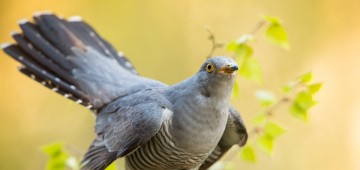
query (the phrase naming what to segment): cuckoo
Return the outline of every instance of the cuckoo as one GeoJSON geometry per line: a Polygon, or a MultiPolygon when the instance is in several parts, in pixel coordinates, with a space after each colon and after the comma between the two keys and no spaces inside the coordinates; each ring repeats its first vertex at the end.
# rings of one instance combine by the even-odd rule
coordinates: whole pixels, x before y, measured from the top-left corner
{"type": "Polygon", "coordinates": [[[96,31],[78,16],[71,17],[66,19],[51,13],[35,13],[32,21],[25,19],[19,21],[21,32],[11,32],[11,34],[16,43],[5,43],[0,46],[10,56],[21,63],[19,71],[48,88],[90,109],[96,116],[95,130],[96,136],[83,158],[81,168],[88,170],[102,170],[118,158],[124,157],[127,170],[199,170],[207,169],[217,161],[234,145],[243,146],[247,140],[247,131],[238,111],[229,104],[230,97],[238,68],[237,64],[232,58],[219,56],[207,59],[201,66],[198,72],[185,80],[173,85],[168,85],[158,81],[140,76],[127,58],[99,35],[96,31]]]}

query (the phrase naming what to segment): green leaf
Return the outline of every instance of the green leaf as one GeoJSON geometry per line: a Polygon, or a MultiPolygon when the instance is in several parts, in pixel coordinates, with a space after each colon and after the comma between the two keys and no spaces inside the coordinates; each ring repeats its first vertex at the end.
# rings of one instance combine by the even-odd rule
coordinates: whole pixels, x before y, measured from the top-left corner
{"type": "Polygon", "coordinates": [[[285,131],[281,126],[273,122],[268,122],[264,127],[264,134],[269,137],[275,139],[284,133],[285,131]]]}
{"type": "Polygon", "coordinates": [[[315,94],[316,93],[321,89],[322,85],[322,83],[314,83],[316,84],[312,84],[308,86],[308,88],[311,94],[315,94]]]}
{"type": "Polygon", "coordinates": [[[299,79],[300,82],[305,83],[310,82],[312,79],[312,71],[311,73],[310,71],[300,76],[299,79]]]}
{"type": "Polygon", "coordinates": [[[238,63],[240,63],[244,60],[245,60],[249,58],[253,55],[253,48],[246,44],[237,44],[234,40],[227,45],[227,49],[232,52],[234,52],[236,54],[235,59],[238,63]]]}
{"type": "Polygon", "coordinates": [[[234,85],[232,92],[232,95],[236,97],[237,98],[239,98],[240,94],[240,89],[239,85],[237,81],[236,82],[235,80],[234,85]]]}
{"type": "Polygon", "coordinates": [[[272,24],[280,24],[281,22],[280,21],[277,17],[267,16],[263,16],[264,19],[268,22],[272,24]]]}
{"type": "Polygon", "coordinates": [[[290,48],[289,47],[288,42],[288,37],[287,33],[285,29],[282,25],[279,19],[275,17],[265,16],[264,18],[268,23],[269,21],[269,25],[265,32],[265,36],[267,40],[276,45],[278,45],[286,49],[290,48]]]}
{"type": "Polygon", "coordinates": [[[298,106],[304,110],[308,110],[309,109],[315,105],[317,104],[317,102],[313,100],[312,94],[308,92],[304,91],[300,92],[296,95],[296,96],[294,101],[298,106]]]}
{"type": "Polygon", "coordinates": [[[255,94],[255,95],[259,101],[261,105],[266,107],[271,105],[275,102],[276,98],[276,97],[272,92],[264,90],[257,90],[255,94]]]}
{"type": "Polygon", "coordinates": [[[236,55],[236,59],[237,61],[241,60],[245,60],[250,58],[253,54],[253,48],[246,44],[241,44],[240,46],[239,44],[237,51],[234,52],[238,55],[236,55]]]}
{"type": "Polygon", "coordinates": [[[294,103],[290,106],[289,110],[291,114],[292,115],[296,118],[297,118],[306,122],[308,121],[308,114],[307,110],[304,110],[295,103],[294,103]]]}
{"type": "Polygon", "coordinates": [[[278,45],[286,49],[289,49],[288,38],[288,36],[285,29],[284,29],[282,25],[278,24],[271,24],[267,29],[265,33],[266,38],[272,43],[276,45],[278,45]]]}
{"type": "Polygon", "coordinates": [[[249,145],[247,145],[243,147],[240,153],[240,157],[244,160],[249,162],[254,163],[257,161],[257,157],[253,146],[249,145]]]}
{"type": "Polygon", "coordinates": [[[106,170],[117,170],[116,164],[115,160],[114,162],[109,165],[109,166],[104,169],[106,170]]]}
{"type": "Polygon", "coordinates": [[[308,110],[312,107],[318,103],[312,99],[314,98],[310,92],[302,91],[296,95],[296,96],[293,103],[290,107],[290,112],[294,117],[299,118],[305,121],[309,120],[308,119],[308,110]]]}
{"type": "Polygon", "coordinates": [[[49,159],[47,163],[46,170],[64,170],[67,163],[67,159],[69,158],[68,152],[67,154],[63,149],[63,144],[61,143],[54,143],[52,144],[47,145],[43,147],[42,148],[43,152],[47,154],[49,157],[49,159]]]}
{"type": "Polygon", "coordinates": [[[249,34],[245,34],[243,35],[239,38],[236,40],[231,41],[227,44],[226,49],[232,52],[236,52],[238,50],[239,46],[244,45],[246,45],[246,43],[253,40],[254,38],[254,36],[249,34]]]}
{"type": "Polygon", "coordinates": [[[239,73],[242,76],[257,83],[261,83],[262,81],[262,72],[260,64],[258,60],[254,58],[250,58],[241,63],[239,73]]]}
{"type": "Polygon", "coordinates": [[[271,154],[274,148],[274,140],[285,132],[285,131],[282,127],[277,124],[273,122],[269,122],[264,126],[263,130],[263,134],[257,139],[257,143],[260,149],[264,151],[266,153],[271,154]]]}
{"type": "Polygon", "coordinates": [[[290,92],[297,83],[298,82],[292,81],[290,82],[284,86],[282,88],[283,92],[288,93],[290,92]]]}
{"type": "Polygon", "coordinates": [[[241,60],[246,59],[252,56],[253,52],[252,46],[251,48],[247,43],[249,41],[253,40],[254,37],[252,35],[248,34],[245,34],[236,40],[231,41],[227,44],[226,48],[227,50],[235,53],[236,55],[236,60],[241,60]]]}
{"type": "Polygon", "coordinates": [[[271,154],[273,150],[274,146],[274,139],[267,135],[264,135],[260,136],[257,140],[257,144],[259,148],[260,149],[266,153],[269,154],[271,154]]]}
{"type": "Polygon", "coordinates": [[[239,45],[238,44],[234,39],[233,41],[231,41],[226,45],[226,49],[231,52],[235,52],[238,48],[239,45]]]}

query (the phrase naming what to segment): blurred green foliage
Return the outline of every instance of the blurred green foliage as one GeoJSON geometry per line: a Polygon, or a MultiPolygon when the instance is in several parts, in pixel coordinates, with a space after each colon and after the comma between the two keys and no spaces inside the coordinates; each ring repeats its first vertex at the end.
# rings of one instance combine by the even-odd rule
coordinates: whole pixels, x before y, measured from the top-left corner
{"type": "MultiPolygon", "coordinates": [[[[274,149],[275,140],[286,131],[277,123],[271,121],[272,116],[280,106],[286,104],[290,105],[289,110],[290,114],[299,119],[306,121],[308,120],[308,112],[310,108],[314,106],[317,102],[313,100],[313,95],[320,90],[322,83],[309,84],[312,79],[312,72],[308,72],[303,75],[290,82],[282,88],[285,94],[280,100],[276,101],[276,95],[272,92],[265,90],[257,90],[255,93],[260,105],[265,109],[251,121],[255,125],[254,129],[250,129],[250,138],[256,138],[256,145],[254,144],[254,140],[249,140],[247,144],[240,152],[240,157],[244,160],[250,162],[256,162],[257,158],[257,154],[254,145],[260,150],[268,154],[272,153],[274,149]]],[[[227,44],[226,49],[234,54],[234,58],[238,63],[240,67],[240,76],[246,79],[259,83],[263,82],[261,66],[257,59],[253,57],[254,49],[248,44],[254,40],[256,36],[249,34],[245,34],[236,40],[231,41],[227,44]]],[[[285,49],[289,49],[288,36],[285,29],[278,18],[274,17],[265,16],[261,22],[256,26],[252,33],[255,34],[261,27],[265,26],[265,37],[269,42],[285,49]]],[[[233,93],[235,96],[239,96],[238,82],[236,81],[233,93]]]]}
{"type": "Polygon", "coordinates": [[[63,148],[63,144],[61,143],[52,143],[54,144],[49,144],[45,146],[42,147],[43,152],[47,154],[49,158],[46,166],[46,170],[61,170],[65,169],[68,160],[70,160],[70,156],[69,155],[63,148]]]}
{"type": "Polygon", "coordinates": [[[288,36],[286,31],[281,22],[278,18],[274,17],[266,16],[264,18],[269,24],[269,25],[266,30],[265,35],[268,41],[276,45],[278,45],[286,49],[289,49],[288,36]]]}

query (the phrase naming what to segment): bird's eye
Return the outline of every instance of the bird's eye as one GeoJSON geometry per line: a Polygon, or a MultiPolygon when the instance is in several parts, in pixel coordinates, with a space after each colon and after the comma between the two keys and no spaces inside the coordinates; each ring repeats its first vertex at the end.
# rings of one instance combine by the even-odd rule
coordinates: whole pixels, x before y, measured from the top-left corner
{"type": "Polygon", "coordinates": [[[214,70],[215,67],[214,66],[212,63],[208,63],[206,66],[206,71],[210,73],[214,70]]]}

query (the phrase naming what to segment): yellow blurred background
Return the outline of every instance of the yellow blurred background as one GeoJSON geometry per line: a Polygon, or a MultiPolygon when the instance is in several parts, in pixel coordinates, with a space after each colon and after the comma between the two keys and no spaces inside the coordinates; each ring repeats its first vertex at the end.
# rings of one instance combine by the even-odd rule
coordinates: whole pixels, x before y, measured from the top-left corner
{"type": "MultiPolygon", "coordinates": [[[[157,79],[169,84],[177,83],[196,72],[210,50],[211,44],[207,39],[206,27],[211,28],[219,40],[228,41],[250,31],[260,20],[260,14],[276,16],[282,19],[290,37],[291,50],[287,51],[268,44],[262,36],[263,30],[256,33],[257,40],[254,44],[255,55],[262,63],[265,80],[262,86],[246,81],[241,81],[241,98],[231,101],[242,114],[246,124],[250,124],[250,120],[260,109],[254,96],[254,89],[264,88],[281,94],[279,87],[298,75],[311,70],[315,76],[315,80],[324,82],[323,88],[317,96],[320,103],[312,110],[310,122],[306,124],[289,116],[286,109],[281,110],[274,119],[286,128],[287,132],[277,140],[275,151],[271,157],[261,153],[257,165],[244,162],[237,157],[233,159],[236,169],[253,170],[265,169],[270,170],[360,170],[360,164],[360,36],[360,0],[299,0],[295,1],[279,0],[225,0],[221,1],[209,0],[193,1],[189,0],[175,1],[162,0],[154,1],[122,1],[110,0],[106,1],[74,0],[0,0],[0,42],[12,42],[9,31],[18,30],[17,21],[23,18],[30,18],[33,12],[41,10],[50,10],[65,17],[80,15],[119,50],[123,51],[134,64],[142,75],[157,79]]],[[[93,131],[94,119],[91,113],[86,109],[45,88],[19,73],[16,68],[18,64],[0,51],[0,169],[44,169],[47,157],[38,149],[43,145],[56,141],[63,141],[72,154],[79,156],[85,152],[94,137],[93,131]]],[[[220,50],[216,54],[223,55],[228,53],[220,50]]]]}

